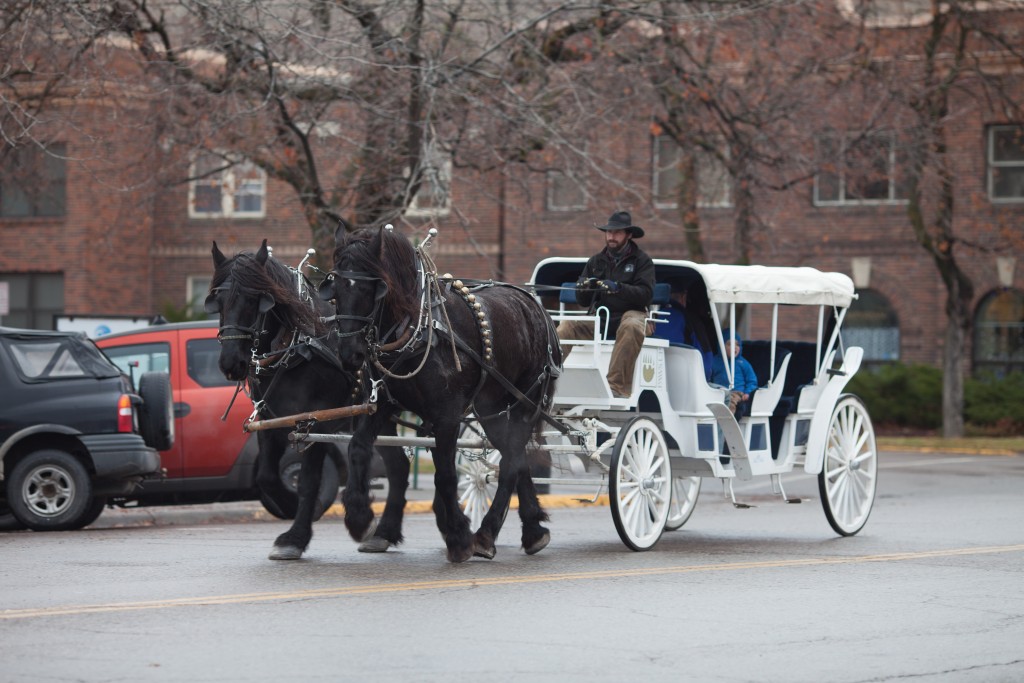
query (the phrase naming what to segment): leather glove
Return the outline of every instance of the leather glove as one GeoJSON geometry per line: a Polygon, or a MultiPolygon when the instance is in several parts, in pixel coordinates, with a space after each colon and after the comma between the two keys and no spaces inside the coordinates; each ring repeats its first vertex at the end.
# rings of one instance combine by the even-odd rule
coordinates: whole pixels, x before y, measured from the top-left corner
{"type": "Polygon", "coordinates": [[[599,287],[609,292],[614,293],[619,291],[620,287],[619,283],[609,280],[602,280],[597,283],[599,287]]]}
{"type": "Polygon", "coordinates": [[[592,289],[596,286],[599,281],[594,276],[589,278],[581,279],[576,284],[577,289],[592,289]]]}

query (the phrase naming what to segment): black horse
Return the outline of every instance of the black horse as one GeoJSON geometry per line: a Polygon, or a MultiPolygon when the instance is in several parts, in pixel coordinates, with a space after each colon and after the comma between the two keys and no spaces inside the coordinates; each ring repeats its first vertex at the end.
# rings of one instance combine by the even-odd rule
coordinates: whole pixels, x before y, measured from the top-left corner
{"type": "Polygon", "coordinates": [[[377,435],[390,416],[404,409],[418,415],[434,438],[435,492],[433,510],[451,562],[462,562],[476,554],[490,559],[513,492],[518,492],[523,550],[533,555],[549,543],[549,531],[540,523],[549,519],[538,501],[525,451],[542,411],[549,407],[562,357],[551,319],[529,293],[508,284],[487,283],[471,288],[446,276],[438,279],[423,251],[414,250],[407,238],[389,229],[365,229],[349,234],[343,225],[337,230],[334,270],[320,288],[321,297],[335,298],[341,363],[351,372],[360,370],[382,384],[379,394],[385,398],[375,414],[361,422],[350,445],[350,480],[342,495],[350,534],[366,528],[372,521],[365,468],[377,435]],[[456,442],[463,420],[471,413],[480,422],[489,440],[501,453],[498,488],[491,506],[474,537],[457,499],[456,442]]]}
{"type": "MultiPolygon", "coordinates": [[[[220,314],[220,369],[228,380],[247,381],[259,417],[266,419],[351,405],[361,383],[338,363],[338,335],[322,321],[333,312],[326,303],[320,300],[302,275],[269,256],[266,239],[255,254],[243,252],[227,259],[214,242],[212,252],[215,270],[206,302],[206,312],[220,314]]],[[[257,481],[262,493],[286,509],[295,509],[292,527],[276,539],[269,559],[299,559],[312,538],[312,523],[325,512],[317,494],[320,488],[323,464],[331,446],[313,442],[304,453],[299,478],[298,505],[277,474],[280,460],[289,445],[289,427],[256,432],[259,445],[257,481]]],[[[387,471],[389,486],[386,508],[378,531],[394,543],[402,541],[401,527],[410,463],[400,448],[379,448],[387,471]]],[[[318,423],[318,431],[335,431],[350,427],[349,420],[318,423]]]]}

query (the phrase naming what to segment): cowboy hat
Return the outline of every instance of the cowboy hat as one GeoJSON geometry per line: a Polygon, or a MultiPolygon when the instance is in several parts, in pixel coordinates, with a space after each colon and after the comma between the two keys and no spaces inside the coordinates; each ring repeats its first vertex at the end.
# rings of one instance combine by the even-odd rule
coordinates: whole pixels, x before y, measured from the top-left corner
{"type": "Polygon", "coordinates": [[[618,230],[629,230],[633,238],[640,238],[644,236],[644,229],[638,226],[633,225],[630,213],[625,211],[620,211],[612,214],[606,225],[600,226],[594,226],[598,229],[603,231],[618,230]]]}

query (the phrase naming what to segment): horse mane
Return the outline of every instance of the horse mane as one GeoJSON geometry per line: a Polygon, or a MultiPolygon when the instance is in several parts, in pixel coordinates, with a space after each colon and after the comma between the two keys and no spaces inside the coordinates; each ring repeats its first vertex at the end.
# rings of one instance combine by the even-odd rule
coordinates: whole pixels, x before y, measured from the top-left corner
{"type": "Polygon", "coordinates": [[[389,289],[383,303],[393,320],[398,321],[405,317],[416,318],[420,305],[420,293],[418,289],[415,251],[408,239],[396,231],[379,229],[365,228],[347,234],[339,242],[334,253],[335,265],[343,253],[349,255],[356,270],[360,270],[385,282],[389,289]]]}
{"type": "Polygon", "coordinates": [[[308,302],[302,300],[298,293],[295,272],[272,257],[267,258],[265,264],[260,264],[253,252],[241,252],[216,267],[211,283],[211,290],[221,286],[228,280],[232,281],[231,287],[241,293],[256,296],[265,293],[273,297],[275,305],[272,311],[282,324],[289,328],[296,329],[310,336],[324,336],[327,330],[319,315],[308,302]]]}

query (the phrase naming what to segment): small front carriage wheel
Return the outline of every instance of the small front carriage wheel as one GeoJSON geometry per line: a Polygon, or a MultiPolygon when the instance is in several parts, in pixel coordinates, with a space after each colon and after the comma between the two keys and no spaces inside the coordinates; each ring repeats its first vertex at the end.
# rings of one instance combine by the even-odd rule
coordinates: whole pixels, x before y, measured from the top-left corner
{"type": "Polygon", "coordinates": [[[674,531],[682,527],[688,520],[694,511],[701,486],[702,478],[698,477],[674,476],[672,482],[672,495],[669,513],[665,526],[665,531],[674,531]]]}
{"type": "MultiPolygon", "coordinates": [[[[458,484],[459,503],[470,521],[470,528],[474,530],[479,529],[483,519],[490,509],[497,490],[497,480],[501,454],[497,449],[485,449],[478,451],[460,448],[457,452],[456,469],[459,477],[458,484]]],[[[478,422],[474,421],[465,424],[461,431],[460,438],[470,439],[479,438],[486,441],[486,437],[478,422]]],[[[503,521],[508,511],[507,507],[502,516],[503,521]]]]}
{"type": "Polygon", "coordinates": [[[843,395],[840,399],[832,415],[825,451],[822,470],[818,476],[819,490],[825,514],[832,528],[842,536],[853,536],[862,529],[870,514],[876,494],[877,476],[877,452],[873,427],[869,414],[860,399],[852,395],[843,395]]]}
{"type": "Polygon", "coordinates": [[[635,417],[619,431],[611,457],[611,469],[609,475],[609,494],[611,511],[617,532],[625,545],[636,551],[647,550],[654,546],[663,533],[670,510],[672,478],[667,445],[661,430],[656,423],[645,417],[635,417]]]}

